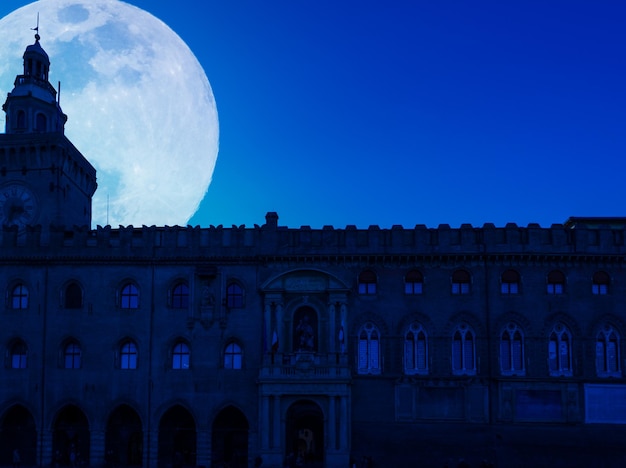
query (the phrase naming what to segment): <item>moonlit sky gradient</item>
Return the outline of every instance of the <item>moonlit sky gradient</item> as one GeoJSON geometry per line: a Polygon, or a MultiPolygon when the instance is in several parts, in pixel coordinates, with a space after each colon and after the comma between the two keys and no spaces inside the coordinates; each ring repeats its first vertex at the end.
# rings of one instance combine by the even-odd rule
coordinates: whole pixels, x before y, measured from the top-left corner
{"type": "MultiPolygon", "coordinates": [[[[347,0],[209,0],[128,0],[164,21],[185,41],[203,65],[215,95],[220,120],[220,149],[211,187],[189,225],[263,225],[266,211],[278,211],[280,225],[315,227],[377,224],[384,229],[398,223],[404,227],[493,223],[497,225],[539,223],[543,226],[564,222],[569,216],[626,216],[626,2],[558,0],[465,1],[347,0]]],[[[30,2],[26,0],[1,0],[0,17],[30,2]]],[[[41,18],[41,36],[45,48],[45,18],[41,18]]],[[[179,118],[203,118],[190,111],[179,118]]]]}

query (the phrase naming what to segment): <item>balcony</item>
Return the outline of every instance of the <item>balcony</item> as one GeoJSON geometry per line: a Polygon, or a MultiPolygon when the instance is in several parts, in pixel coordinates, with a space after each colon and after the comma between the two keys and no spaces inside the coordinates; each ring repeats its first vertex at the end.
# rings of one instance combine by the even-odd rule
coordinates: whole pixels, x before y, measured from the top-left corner
{"type": "Polygon", "coordinates": [[[263,380],[288,380],[292,381],[295,379],[315,382],[330,381],[345,381],[351,378],[350,369],[348,365],[348,356],[345,354],[337,353],[293,352],[295,353],[283,353],[267,354],[264,356],[263,365],[260,370],[259,378],[263,380]]]}

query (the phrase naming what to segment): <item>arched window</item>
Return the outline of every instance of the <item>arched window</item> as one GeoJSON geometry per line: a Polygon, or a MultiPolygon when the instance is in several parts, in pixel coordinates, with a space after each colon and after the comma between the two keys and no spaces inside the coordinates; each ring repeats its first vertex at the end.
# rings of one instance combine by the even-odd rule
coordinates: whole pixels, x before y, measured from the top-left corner
{"type": "Polygon", "coordinates": [[[242,308],[244,304],[244,292],[242,287],[238,283],[232,282],[226,287],[226,302],[227,308],[231,309],[236,308],[242,308]]]}
{"type": "Polygon", "coordinates": [[[27,368],[27,347],[25,343],[21,340],[17,340],[13,342],[10,348],[11,368],[16,369],[23,369],[27,368]]]}
{"type": "Polygon", "coordinates": [[[421,272],[417,270],[411,270],[406,274],[405,279],[405,294],[410,295],[417,295],[422,294],[423,290],[423,276],[421,272]]]}
{"type": "Polygon", "coordinates": [[[621,376],[620,365],[619,336],[615,329],[610,324],[605,324],[602,330],[599,331],[596,338],[596,368],[598,376],[605,377],[611,376],[616,377],[621,376]]]}
{"type": "Polygon", "coordinates": [[[82,307],[83,303],[83,296],[81,287],[75,282],[71,282],[65,289],[64,298],[64,307],[67,309],[77,309],[82,307]]]}
{"type": "Polygon", "coordinates": [[[603,271],[595,272],[593,276],[592,289],[592,294],[597,295],[604,295],[608,294],[608,289],[610,282],[610,277],[607,273],[603,271]]]}
{"type": "Polygon", "coordinates": [[[17,114],[17,129],[25,129],[26,127],[26,115],[24,111],[23,110],[19,110],[17,114]]]}
{"type": "Polygon", "coordinates": [[[175,309],[188,309],[189,305],[189,289],[186,283],[180,282],[175,284],[171,292],[171,307],[175,309]]]}
{"type": "Polygon", "coordinates": [[[427,337],[422,325],[418,323],[412,323],[409,327],[405,335],[404,346],[404,366],[406,374],[425,374],[428,372],[427,337]]]}
{"type": "Polygon", "coordinates": [[[368,321],[361,329],[359,332],[358,347],[358,374],[381,374],[380,340],[380,333],[374,324],[368,321]]]}
{"type": "Polygon", "coordinates": [[[122,369],[136,369],[138,361],[138,353],[136,345],[133,341],[127,340],[120,345],[119,366],[122,369]]]}
{"type": "Polygon", "coordinates": [[[547,279],[547,293],[553,295],[559,295],[564,293],[565,279],[565,275],[561,271],[555,270],[549,273],[547,279]]]}
{"type": "Polygon", "coordinates": [[[77,369],[81,367],[81,363],[82,351],[80,346],[78,342],[74,341],[71,341],[66,344],[63,351],[64,361],[64,369],[77,369]]]}
{"type": "Polygon", "coordinates": [[[524,368],[524,358],[523,335],[521,329],[514,323],[509,323],[504,329],[501,334],[500,341],[500,358],[501,370],[504,375],[523,375],[525,371],[524,368]]]}
{"type": "Polygon", "coordinates": [[[242,348],[236,342],[232,342],[227,344],[224,351],[224,368],[229,369],[242,369],[242,361],[243,357],[242,348]]]}
{"type": "Polygon", "coordinates": [[[172,369],[189,369],[190,361],[190,351],[189,347],[186,343],[182,342],[177,342],[174,346],[172,350],[172,369]]]}
{"type": "Polygon", "coordinates": [[[567,327],[562,323],[557,323],[553,328],[549,337],[549,352],[548,356],[549,370],[551,375],[563,375],[572,376],[572,340],[571,333],[567,327]]]}
{"type": "Polygon", "coordinates": [[[137,287],[132,283],[127,283],[121,288],[120,303],[120,307],[124,309],[134,309],[138,308],[139,300],[139,292],[137,287]]]}
{"type": "Polygon", "coordinates": [[[519,294],[520,277],[519,273],[514,270],[507,270],[502,274],[501,279],[501,294],[519,294]]]}
{"type": "Polygon", "coordinates": [[[40,132],[44,132],[46,131],[47,121],[46,116],[42,113],[38,113],[36,116],[36,120],[35,127],[36,131],[40,132]]]}
{"type": "Polygon", "coordinates": [[[476,374],[475,341],[474,333],[467,324],[463,323],[458,326],[453,335],[452,346],[452,365],[453,373],[458,374],[476,374]]]}
{"type": "Polygon", "coordinates": [[[358,293],[364,295],[372,295],[376,294],[377,290],[377,279],[376,275],[373,271],[369,270],[365,270],[359,274],[358,281],[358,293]]]}
{"type": "Polygon", "coordinates": [[[11,290],[11,309],[24,309],[28,308],[28,288],[22,283],[17,283],[11,290]]]}

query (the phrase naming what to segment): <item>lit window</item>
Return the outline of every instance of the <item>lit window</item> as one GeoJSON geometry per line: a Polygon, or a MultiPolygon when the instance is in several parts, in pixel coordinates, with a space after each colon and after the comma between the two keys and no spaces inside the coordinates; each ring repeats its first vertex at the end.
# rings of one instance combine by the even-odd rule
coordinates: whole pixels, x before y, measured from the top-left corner
{"type": "Polygon", "coordinates": [[[180,283],[176,284],[172,290],[171,300],[171,304],[172,308],[177,309],[188,309],[189,305],[189,289],[186,283],[180,283]]]}
{"type": "Polygon", "coordinates": [[[64,368],[69,369],[77,369],[81,367],[81,349],[78,343],[74,342],[70,342],[65,346],[64,351],[64,368]]]}
{"type": "Polygon", "coordinates": [[[616,377],[621,375],[619,357],[619,336],[612,326],[606,324],[602,330],[598,334],[596,338],[596,367],[598,375],[603,377],[612,376],[616,377]]]}
{"type": "Polygon", "coordinates": [[[558,295],[563,294],[564,290],[565,282],[565,277],[563,273],[559,271],[553,271],[548,274],[547,283],[547,293],[553,295],[558,295]]]}
{"type": "Polygon", "coordinates": [[[125,341],[122,345],[120,349],[120,369],[137,369],[137,361],[138,355],[137,348],[134,342],[130,341],[125,341]]]}
{"type": "Polygon", "coordinates": [[[16,369],[25,369],[27,366],[27,348],[25,343],[21,340],[14,343],[10,349],[11,361],[11,368],[16,369]]]}
{"type": "Polygon", "coordinates": [[[563,323],[557,323],[551,331],[549,339],[549,353],[548,357],[549,369],[551,375],[563,375],[572,376],[572,351],[571,334],[568,328],[563,323]]]}
{"type": "Polygon", "coordinates": [[[189,348],[187,344],[182,342],[178,342],[174,347],[172,353],[172,369],[189,369],[190,357],[190,352],[189,348]]]}
{"type": "Polygon", "coordinates": [[[227,369],[242,369],[242,349],[237,343],[231,342],[226,347],[224,353],[224,367],[227,369]]]}
{"type": "Polygon", "coordinates": [[[226,303],[228,308],[243,308],[243,300],[244,296],[243,289],[238,283],[231,283],[227,286],[226,293],[226,303]]]}
{"type": "Polygon", "coordinates": [[[475,374],[476,372],[475,345],[474,334],[467,324],[461,324],[456,330],[453,336],[452,347],[452,366],[454,374],[475,374]]]}
{"type": "Polygon", "coordinates": [[[361,329],[359,333],[358,348],[358,373],[363,374],[379,374],[381,371],[380,346],[380,333],[373,323],[367,322],[361,329]]]}
{"type": "Polygon", "coordinates": [[[405,335],[404,348],[404,358],[405,372],[408,374],[424,374],[428,372],[427,355],[427,336],[421,324],[417,323],[412,323],[405,335]]]}
{"type": "Polygon", "coordinates": [[[410,295],[417,295],[422,294],[423,290],[423,276],[421,272],[417,270],[411,270],[405,277],[405,294],[410,295]]]}
{"type": "Polygon", "coordinates": [[[500,342],[500,361],[502,373],[506,375],[524,375],[524,360],[523,337],[521,330],[515,323],[509,323],[502,332],[500,342]]]}
{"type": "Polygon", "coordinates": [[[133,283],[128,283],[122,288],[120,300],[120,304],[121,308],[126,309],[134,309],[138,308],[139,293],[137,288],[133,283]]]}
{"type": "Polygon", "coordinates": [[[592,290],[593,295],[604,295],[608,294],[608,287],[610,283],[610,277],[606,272],[601,271],[597,272],[593,275],[592,290]]]}
{"type": "Polygon", "coordinates": [[[26,309],[28,306],[29,293],[27,288],[24,284],[20,283],[13,287],[11,294],[11,309],[26,309]]]}
{"type": "Polygon", "coordinates": [[[501,294],[518,294],[519,292],[520,277],[518,272],[513,270],[507,270],[502,274],[501,281],[501,294]]]}
{"type": "Polygon", "coordinates": [[[366,295],[372,295],[376,294],[377,286],[377,280],[376,276],[374,272],[369,270],[361,272],[358,278],[358,290],[359,294],[366,295]]]}
{"type": "Polygon", "coordinates": [[[66,287],[65,291],[64,304],[66,309],[76,309],[82,307],[83,300],[82,295],[82,291],[80,287],[77,283],[73,282],[66,287]]]}
{"type": "Polygon", "coordinates": [[[467,271],[463,270],[458,270],[453,273],[452,278],[452,294],[458,294],[462,295],[471,293],[470,292],[471,275],[467,271]]]}

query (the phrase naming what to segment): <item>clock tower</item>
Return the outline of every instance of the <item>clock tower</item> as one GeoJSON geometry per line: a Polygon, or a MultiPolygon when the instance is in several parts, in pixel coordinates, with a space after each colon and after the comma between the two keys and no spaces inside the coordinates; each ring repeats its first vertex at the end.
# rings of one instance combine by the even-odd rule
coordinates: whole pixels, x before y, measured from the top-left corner
{"type": "Polygon", "coordinates": [[[64,134],[64,127],[67,117],[61,110],[58,93],[48,80],[50,59],[40,44],[40,35],[35,34],[35,43],[27,47],[23,56],[23,73],[16,76],[13,88],[2,107],[6,115],[5,134],[0,134],[0,225],[18,226],[18,230],[23,231],[27,225],[47,227],[51,225],[71,228],[75,226],[91,226],[92,197],[97,187],[95,169],[64,134]]]}

